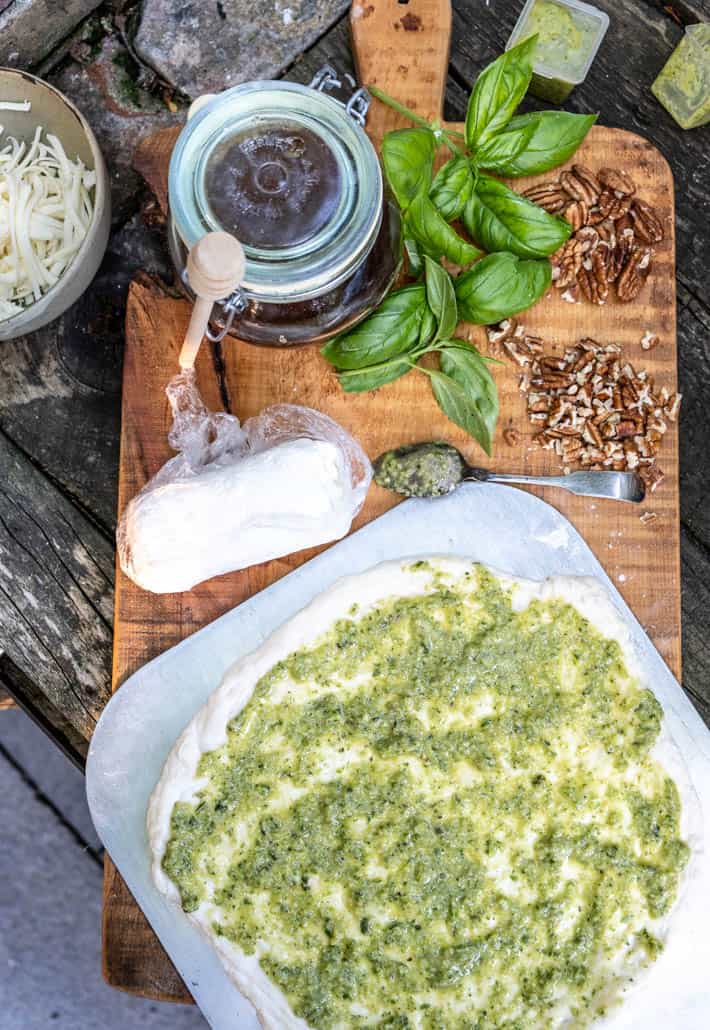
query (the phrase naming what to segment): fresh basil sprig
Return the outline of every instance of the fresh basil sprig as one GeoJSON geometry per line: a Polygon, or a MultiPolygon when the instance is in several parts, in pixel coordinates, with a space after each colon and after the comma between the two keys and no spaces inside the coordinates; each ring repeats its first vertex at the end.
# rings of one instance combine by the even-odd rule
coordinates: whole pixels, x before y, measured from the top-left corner
{"type": "MultiPolygon", "coordinates": [[[[439,263],[427,256],[424,260],[426,271],[425,284],[407,288],[409,293],[399,290],[389,296],[408,313],[401,323],[407,326],[406,349],[391,356],[392,341],[383,334],[383,321],[377,317],[385,305],[354,329],[326,345],[321,352],[339,369],[339,380],[345,392],[356,393],[378,388],[395,380],[414,368],[428,376],[436,399],[443,411],[455,422],[465,428],[490,454],[498,409],[497,390],[485,360],[470,343],[452,337],[459,319],[456,296],[451,278],[439,263]],[[420,358],[432,353],[439,354],[439,369],[417,364],[420,358]],[[410,324],[415,312],[419,320],[419,334],[415,341],[410,324]],[[365,354],[370,359],[362,364],[365,354]]],[[[396,346],[403,346],[405,337],[402,333],[396,346]]]]}
{"type": "Polygon", "coordinates": [[[571,228],[484,172],[513,177],[547,171],[571,157],[595,121],[596,115],[577,115],[559,111],[514,115],[531,79],[536,37],[530,37],[498,58],[480,73],[469,100],[464,134],[425,119],[373,86],[373,95],[412,121],[415,127],[388,132],[381,147],[386,180],[403,213],[403,235],[411,278],[425,280],[393,291],[370,317],[324,346],[322,353],[336,368],[344,391],[356,393],[386,385],[414,368],[429,376],[439,406],[490,454],[498,412],[498,395],[486,361],[470,343],[452,336],[460,319],[475,324],[490,324],[527,309],[543,295],[552,281],[549,257],[570,236],[571,228]],[[434,176],[437,152],[443,144],[452,155],[434,176]],[[438,262],[441,257],[465,270],[454,279],[438,262]],[[450,223],[461,220],[471,240],[465,239],[450,223]],[[419,360],[426,355],[436,355],[437,365],[419,360]]]}
{"type": "Polygon", "coordinates": [[[473,238],[489,253],[508,251],[522,257],[542,258],[552,254],[571,236],[571,225],[567,221],[555,217],[509,188],[497,180],[485,175],[480,175],[475,189],[469,198],[463,214],[464,225],[473,238]]]}

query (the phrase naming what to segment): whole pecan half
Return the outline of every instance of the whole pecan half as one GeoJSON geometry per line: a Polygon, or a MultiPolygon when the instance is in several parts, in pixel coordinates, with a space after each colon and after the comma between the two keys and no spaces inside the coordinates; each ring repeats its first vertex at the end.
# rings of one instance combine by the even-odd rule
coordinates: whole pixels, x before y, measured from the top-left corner
{"type": "Polygon", "coordinates": [[[522,196],[541,207],[549,213],[556,213],[562,210],[570,199],[566,191],[556,182],[549,182],[535,185],[522,192],[522,196]]]}
{"type": "Polygon", "coordinates": [[[649,247],[636,244],[632,249],[619,275],[616,285],[617,296],[620,301],[627,302],[634,300],[644,285],[649,272],[653,250],[649,247]]]}
{"type": "Polygon", "coordinates": [[[584,295],[591,302],[600,306],[606,301],[609,290],[607,275],[605,252],[609,249],[600,247],[589,253],[578,274],[577,280],[584,295]]]}
{"type": "Polygon", "coordinates": [[[588,206],[583,200],[572,200],[564,209],[562,213],[563,218],[570,224],[575,232],[586,225],[589,213],[588,206]]]}
{"type": "Polygon", "coordinates": [[[598,174],[598,178],[602,185],[613,191],[629,197],[634,194],[636,190],[635,184],[631,177],[625,172],[618,169],[605,167],[601,169],[598,174]]]}
{"type": "Polygon", "coordinates": [[[615,247],[611,250],[609,264],[607,270],[607,277],[609,282],[616,282],[622,269],[626,263],[635,245],[635,237],[632,229],[626,229],[617,235],[615,247]]]}
{"type": "Polygon", "coordinates": [[[580,232],[571,237],[556,253],[553,258],[553,264],[558,270],[558,274],[555,279],[555,284],[558,289],[566,289],[573,286],[577,282],[577,278],[585,257],[593,248],[598,240],[598,236],[594,233],[595,239],[591,239],[580,232]]]}
{"type": "Polygon", "coordinates": [[[647,243],[655,243],[660,242],[664,239],[663,227],[653,208],[647,203],[635,197],[628,213],[632,220],[637,238],[647,243]]]}
{"type": "Polygon", "coordinates": [[[632,199],[630,195],[618,195],[618,192],[606,187],[601,194],[598,201],[599,212],[602,216],[599,220],[601,221],[609,218],[615,221],[626,215],[629,211],[632,199]]]}
{"type": "Polygon", "coordinates": [[[600,192],[599,188],[594,188],[584,174],[579,174],[576,170],[581,166],[574,166],[573,170],[562,172],[560,176],[560,183],[571,197],[586,204],[588,208],[597,202],[600,192]]]}

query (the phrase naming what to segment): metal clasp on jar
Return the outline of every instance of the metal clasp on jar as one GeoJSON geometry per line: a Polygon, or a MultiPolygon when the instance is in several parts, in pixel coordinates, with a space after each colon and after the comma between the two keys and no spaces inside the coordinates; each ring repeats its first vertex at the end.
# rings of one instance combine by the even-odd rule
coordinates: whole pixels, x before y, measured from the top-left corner
{"type": "Polygon", "coordinates": [[[348,72],[341,78],[333,66],[326,63],[316,74],[309,84],[310,88],[327,94],[338,103],[345,108],[347,114],[360,125],[364,127],[371,100],[370,95],[364,87],[358,87],[355,79],[348,72]]]}
{"type": "MultiPolygon", "coordinates": [[[[223,325],[216,333],[208,326],[205,332],[206,337],[213,342],[221,342],[229,332],[236,316],[242,314],[246,309],[248,303],[241,291],[237,289],[228,297],[214,305],[220,310],[220,316],[223,320],[223,325]]],[[[181,274],[181,278],[189,292],[191,289],[186,267],[181,274]]]]}

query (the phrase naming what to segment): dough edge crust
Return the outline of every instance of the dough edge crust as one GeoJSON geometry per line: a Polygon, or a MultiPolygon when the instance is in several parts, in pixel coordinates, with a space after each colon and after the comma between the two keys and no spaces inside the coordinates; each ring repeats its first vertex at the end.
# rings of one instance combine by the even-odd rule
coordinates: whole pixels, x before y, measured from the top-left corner
{"type": "MultiPolygon", "coordinates": [[[[504,585],[512,588],[514,609],[522,610],[535,600],[559,599],[569,603],[605,636],[618,641],[630,673],[653,691],[652,685],[643,682],[630,631],[603,584],[594,577],[555,576],[539,581],[512,576],[466,557],[433,554],[382,562],[362,572],[342,577],[274,631],[257,648],[230,665],[221,682],[174,743],[148,805],[146,823],[153,883],[165,898],[180,909],[179,891],[162,869],[162,859],[169,839],[171,814],[176,801],[191,801],[202,783],[195,774],[201,756],[225,743],[227,724],[247,705],[259,680],[278,662],[293,652],[313,642],[358,604],[357,617],[387,598],[422,595],[433,590],[432,570],[457,580],[474,567],[484,567],[504,585]]],[[[209,906],[204,904],[186,917],[209,939],[230,979],[254,1007],[264,1030],[310,1030],[308,1023],[294,1014],[284,994],[263,971],[256,956],[247,956],[227,938],[215,935],[210,925],[209,906]]],[[[669,732],[664,714],[661,732],[652,754],[675,780],[682,803],[682,833],[692,850],[674,907],[657,928],[668,946],[671,924],[685,905],[703,847],[703,821],[700,803],[682,757],[669,732]]],[[[594,1030],[612,1030],[618,1005],[593,1023],[594,1030]]],[[[622,996],[623,1000],[634,994],[650,969],[635,977],[634,987],[622,996]]]]}

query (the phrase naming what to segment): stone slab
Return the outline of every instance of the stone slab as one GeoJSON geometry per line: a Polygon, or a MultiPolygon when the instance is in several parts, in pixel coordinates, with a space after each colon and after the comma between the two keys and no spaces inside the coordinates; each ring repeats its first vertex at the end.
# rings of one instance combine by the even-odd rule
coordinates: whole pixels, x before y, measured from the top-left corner
{"type": "Polygon", "coordinates": [[[141,19],[135,40],[136,53],[169,83],[191,97],[210,92],[216,92],[245,81],[275,78],[285,70],[297,56],[318,40],[349,8],[349,0],[222,0],[216,3],[191,0],[177,4],[170,0],[144,0],[141,19]]]}

